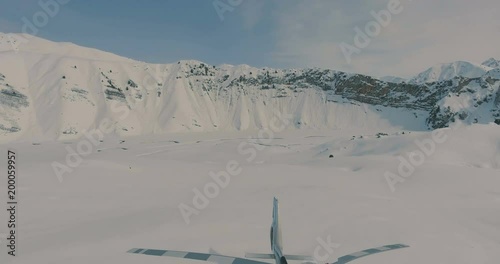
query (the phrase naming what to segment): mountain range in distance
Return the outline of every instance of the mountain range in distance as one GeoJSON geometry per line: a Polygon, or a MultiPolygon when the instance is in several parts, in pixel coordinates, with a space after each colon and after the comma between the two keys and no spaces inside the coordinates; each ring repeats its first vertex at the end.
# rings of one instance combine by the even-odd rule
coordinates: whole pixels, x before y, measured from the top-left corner
{"type": "Polygon", "coordinates": [[[266,128],[277,113],[287,114],[287,129],[313,129],[370,130],[377,131],[426,130],[447,127],[456,121],[467,124],[500,122],[500,61],[492,58],[480,64],[462,61],[436,65],[412,78],[388,77],[378,78],[365,75],[318,68],[292,69],[257,68],[246,65],[212,65],[191,59],[170,64],[153,64],[136,61],[99,50],[82,47],[69,43],[58,43],[31,36],[27,42],[19,43],[22,35],[0,33],[0,142],[24,140],[75,140],[83,136],[85,132],[97,128],[105,119],[113,124],[112,133],[122,137],[184,132],[236,131],[266,128]]]}

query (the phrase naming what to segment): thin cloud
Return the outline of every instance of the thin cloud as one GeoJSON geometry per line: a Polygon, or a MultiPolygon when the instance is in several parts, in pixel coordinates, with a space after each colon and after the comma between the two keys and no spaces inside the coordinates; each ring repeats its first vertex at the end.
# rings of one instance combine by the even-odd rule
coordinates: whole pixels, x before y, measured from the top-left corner
{"type": "Polygon", "coordinates": [[[0,32],[10,33],[13,32],[20,32],[21,30],[21,26],[19,23],[15,23],[11,21],[1,18],[0,19],[0,32]]]}
{"type": "Polygon", "coordinates": [[[373,20],[370,11],[379,11],[386,7],[389,0],[367,1],[300,1],[291,1],[281,6],[281,12],[277,13],[275,28],[277,37],[274,54],[276,60],[287,62],[292,66],[315,66],[382,76],[384,75],[411,76],[434,64],[459,60],[466,60],[478,63],[490,57],[500,57],[500,36],[499,32],[500,22],[498,18],[499,6],[498,1],[488,0],[475,1],[459,0],[432,1],[428,0],[417,1],[401,0],[403,11],[397,15],[393,15],[391,23],[359,54],[354,54],[352,63],[348,65],[339,47],[341,42],[352,44],[355,35],[354,27],[364,28],[367,22],[373,20]]]}
{"type": "Polygon", "coordinates": [[[241,9],[241,13],[243,24],[243,28],[246,30],[251,30],[261,21],[264,14],[264,9],[267,4],[266,1],[258,0],[246,0],[242,6],[241,9]]]}

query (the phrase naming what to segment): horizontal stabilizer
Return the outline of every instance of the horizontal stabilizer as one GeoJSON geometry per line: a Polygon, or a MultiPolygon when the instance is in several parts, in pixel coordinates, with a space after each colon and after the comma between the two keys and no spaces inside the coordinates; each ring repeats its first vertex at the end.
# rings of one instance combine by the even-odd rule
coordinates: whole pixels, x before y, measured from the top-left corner
{"type": "Polygon", "coordinates": [[[246,258],[263,259],[275,259],[275,258],[274,254],[270,254],[254,253],[246,253],[245,256],[246,258]]]}
{"type": "Polygon", "coordinates": [[[392,245],[388,245],[376,248],[367,249],[365,250],[353,253],[340,257],[337,262],[331,264],[344,264],[352,261],[362,257],[368,256],[374,254],[385,252],[387,251],[400,249],[409,247],[408,245],[400,244],[396,244],[392,245]]]}
{"type": "Polygon", "coordinates": [[[314,260],[314,258],[310,256],[300,255],[284,255],[287,260],[299,260],[310,261],[314,260]]]}
{"type": "Polygon", "coordinates": [[[222,264],[268,264],[270,263],[241,258],[229,256],[220,255],[216,254],[212,254],[193,252],[182,251],[166,250],[151,249],[141,248],[133,248],[128,251],[128,253],[139,254],[154,256],[159,256],[180,258],[211,262],[211,263],[222,264]]]}
{"type": "MultiPolygon", "coordinates": [[[[263,259],[275,259],[275,258],[274,254],[270,254],[254,253],[246,253],[245,256],[246,258],[263,259]]],[[[284,257],[288,260],[299,260],[310,261],[314,260],[314,258],[310,256],[302,255],[284,255],[284,257]]]]}

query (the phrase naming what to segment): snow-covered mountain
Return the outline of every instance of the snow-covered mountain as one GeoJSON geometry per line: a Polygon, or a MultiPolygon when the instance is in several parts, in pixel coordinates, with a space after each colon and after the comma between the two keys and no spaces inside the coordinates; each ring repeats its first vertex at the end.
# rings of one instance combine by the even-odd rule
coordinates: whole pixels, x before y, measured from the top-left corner
{"type": "Polygon", "coordinates": [[[487,60],[482,63],[483,66],[486,66],[492,68],[500,68],[500,60],[496,60],[495,58],[491,58],[487,60]]]}
{"type": "Polygon", "coordinates": [[[399,83],[407,82],[408,80],[404,78],[395,76],[386,76],[379,78],[379,79],[386,82],[399,83]]]}
{"type": "Polygon", "coordinates": [[[462,61],[457,61],[457,62],[441,64],[434,66],[423,72],[419,74],[410,80],[411,83],[421,84],[422,83],[430,83],[434,82],[450,80],[456,77],[477,78],[483,76],[487,72],[494,68],[483,65],[478,65],[473,63],[462,61]]]}
{"type": "Polygon", "coordinates": [[[192,131],[221,131],[248,130],[269,127],[277,113],[289,114],[287,125],[288,129],[366,129],[382,131],[407,129],[421,130],[446,126],[459,118],[469,123],[488,123],[500,118],[500,81],[497,74],[485,72],[433,83],[400,83],[386,82],[368,76],[324,69],[285,69],[257,68],[246,65],[233,66],[229,65],[214,66],[198,61],[181,61],[171,64],[151,64],[132,60],[112,54],[67,43],[56,43],[34,37],[30,37],[12,34],[0,34],[0,142],[18,139],[38,140],[74,140],[106,123],[110,133],[126,136],[145,135],[192,131]]]}
{"type": "Polygon", "coordinates": [[[77,59],[120,62],[133,62],[133,60],[110,53],[95,49],[79,46],[72,43],[62,43],[54,42],[40,38],[25,34],[5,34],[0,32],[0,53],[8,53],[13,52],[37,56],[45,55],[67,57],[77,59]]]}

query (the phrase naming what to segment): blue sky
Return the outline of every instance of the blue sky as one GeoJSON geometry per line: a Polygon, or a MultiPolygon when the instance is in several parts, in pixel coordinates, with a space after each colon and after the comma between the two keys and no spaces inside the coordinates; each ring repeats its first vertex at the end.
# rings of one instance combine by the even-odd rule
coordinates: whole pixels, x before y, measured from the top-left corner
{"type": "MultiPolygon", "coordinates": [[[[417,73],[434,64],[462,60],[481,62],[490,57],[500,58],[500,32],[499,5],[496,0],[446,0],[438,1],[422,0],[416,1],[400,0],[401,13],[392,15],[389,25],[381,28],[380,34],[372,38],[369,45],[353,55],[350,64],[340,47],[342,43],[353,44],[356,27],[364,29],[367,24],[375,20],[371,13],[387,10],[390,0],[334,0],[330,1],[314,0],[243,0],[224,14],[221,21],[213,2],[219,1],[228,5],[239,0],[70,0],[36,35],[54,41],[66,41],[111,52],[138,60],[157,63],[170,63],[182,59],[195,59],[217,65],[223,63],[278,67],[320,67],[378,75],[408,76],[417,73]]],[[[23,18],[33,19],[33,15],[43,10],[37,0],[10,1],[4,2],[0,14],[0,32],[22,32],[23,18]]],[[[46,2],[57,0],[40,0],[46,2]]]]}

